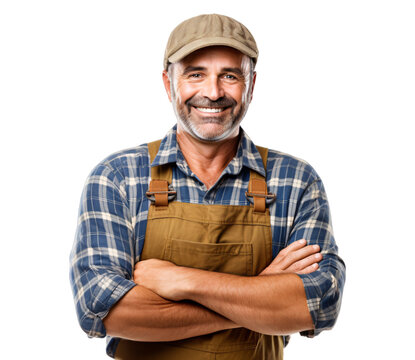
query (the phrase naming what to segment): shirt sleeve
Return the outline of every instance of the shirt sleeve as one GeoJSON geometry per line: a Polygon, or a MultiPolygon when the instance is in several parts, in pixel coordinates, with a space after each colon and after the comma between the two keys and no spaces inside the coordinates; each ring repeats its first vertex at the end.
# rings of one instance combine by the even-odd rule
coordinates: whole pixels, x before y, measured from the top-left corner
{"type": "Polygon", "coordinates": [[[303,282],[307,299],[307,303],[315,328],[314,330],[302,332],[301,335],[311,337],[318,335],[321,331],[331,329],[334,325],[337,319],[340,309],[343,290],[345,279],[345,265],[342,259],[338,255],[338,248],[335,241],[332,230],[329,206],[323,184],[318,177],[305,190],[298,205],[294,222],[289,241],[290,243],[303,238],[307,240],[308,244],[319,244],[323,258],[319,264],[319,269],[309,274],[301,274],[299,275],[303,282]]]}
{"type": "Polygon", "coordinates": [[[82,329],[91,337],[103,337],[107,334],[102,320],[108,313],[111,307],[136,284],[131,280],[134,266],[133,228],[131,219],[131,215],[126,197],[122,174],[104,164],[100,164],[92,172],[87,180],[82,195],[80,206],[77,230],[73,247],[70,258],[70,278],[78,319],[82,329]]]}

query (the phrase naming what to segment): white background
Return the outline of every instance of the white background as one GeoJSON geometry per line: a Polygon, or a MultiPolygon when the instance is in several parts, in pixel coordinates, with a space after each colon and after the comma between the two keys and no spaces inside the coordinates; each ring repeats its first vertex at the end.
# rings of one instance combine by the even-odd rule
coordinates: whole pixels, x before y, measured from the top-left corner
{"type": "Polygon", "coordinates": [[[77,324],[68,277],[68,259],[75,231],[78,204],[83,184],[91,168],[112,152],[162,137],[175,121],[161,82],[162,58],[169,33],[180,21],[195,15],[214,12],[231,16],[243,22],[255,36],[260,50],[254,99],[243,126],[256,143],[289,153],[309,161],[324,180],[331,206],[334,228],[341,255],[347,264],[347,278],[341,314],[335,328],[311,340],[294,335],[286,351],[286,359],[414,359],[413,342],[414,302],[411,294],[414,244],[414,154],[413,137],[415,82],[415,14],[413,1],[333,1],[168,1],[9,1],[0,2],[0,35],[1,257],[1,359],[106,359],[104,339],[87,339],[77,324]]]}

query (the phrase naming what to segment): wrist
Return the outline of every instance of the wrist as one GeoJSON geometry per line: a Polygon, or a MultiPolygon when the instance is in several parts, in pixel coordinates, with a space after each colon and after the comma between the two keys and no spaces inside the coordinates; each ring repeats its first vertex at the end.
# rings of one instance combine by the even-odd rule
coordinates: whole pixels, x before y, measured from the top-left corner
{"type": "Polygon", "coordinates": [[[177,266],[175,276],[172,281],[176,286],[176,295],[182,300],[195,300],[196,290],[201,286],[200,283],[204,271],[192,268],[177,266]]]}

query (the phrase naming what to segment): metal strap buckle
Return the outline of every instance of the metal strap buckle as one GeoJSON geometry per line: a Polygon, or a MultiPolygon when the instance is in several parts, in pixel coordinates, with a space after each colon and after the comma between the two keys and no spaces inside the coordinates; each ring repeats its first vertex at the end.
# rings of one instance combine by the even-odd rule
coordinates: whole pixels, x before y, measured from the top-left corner
{"type": "Polygon", "coordinates": [[[151,191],[153,192],[148,191],[146,192],[146,196],[150,201],[154,203],[155,201],[155,194],[168,194],[168,201],[170,201],[174,199],[176,197],[177,193],[171,185],[170,184],[168,188],[170,190],[166,191],[151,191]]]}
{"type": "Polygon", "coordinates": [[[254,197],[263,198],[265,198],[266,204],[269,205],[273,203],[276,199],[276,195],[272,193],[265,194],[261,194],[249,192],[248,191],[244,193],[248,201],[252,204],[254,204],[254,197]]]}

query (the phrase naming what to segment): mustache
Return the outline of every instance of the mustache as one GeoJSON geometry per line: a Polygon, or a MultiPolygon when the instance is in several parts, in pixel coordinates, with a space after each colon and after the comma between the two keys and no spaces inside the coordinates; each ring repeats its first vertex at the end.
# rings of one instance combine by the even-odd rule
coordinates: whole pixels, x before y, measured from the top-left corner
{"type": "Polygon", "coordinates": [[[185,102],[185,103],[189,109],[191,107],[189,106],[200,107],[210,107],[223,108],[227,107],[236,106],[236,101],[232,98],[225,96],[213,101],[205,97],[195,96],[192,97],[185,102]]]}

